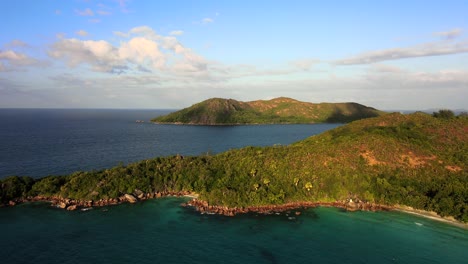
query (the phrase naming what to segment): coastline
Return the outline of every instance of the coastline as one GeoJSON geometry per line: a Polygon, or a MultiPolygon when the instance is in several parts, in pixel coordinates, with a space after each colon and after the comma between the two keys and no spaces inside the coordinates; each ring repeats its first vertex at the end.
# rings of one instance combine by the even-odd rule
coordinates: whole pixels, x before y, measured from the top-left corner
{"type": "Polygon", "coordinates": [[[301,215],[298,210],[303,209],[321,207],[331,207],[343,209],[350,212],[359,211],[396,211],[419,216],[436,221],[441,222],[464,229],[468,230],[468,223],[461,222],[450,216],[448,217],[442,217],[435,212],[427,211],[419,209],[415,209],[409,206],[399,205],[387,205],[364,202],[357,199],[354,201],[351,199],[347,199],[343,201],[327,202],[295,202],[278,205],[253,206],[241,208],[230,208],[222,206],[209,205],[206,201],[202,201],[197,199],[194,199],[182,205],[183,206],[190,206],[195,208],[195,210],[201,213],[214,214],[229,216],[234,216],[237,214],[253,213],[266,214],[271,214],[281,212],[292,212],[297,215],[301,215]]]}
{"type": "Polygon", "coordinates": [[[465,223],[461,222],[450,216],[448,217],[443,217],[432,211],[427,211],[419,209],[416,209],[412,207],[403,205],[395,205],[393,210],[401,212],[418,216],[436,221],[445,223],[462,228],[468,230],[468,223],[465,223]]]}
{"type": "Polygon", "coordinates": [[[232,217],[238,214],[254,213],[263,214],[271,214],[283,212],[294,213],[296,216],[301,214],[300,210],[304,209],[320,207],[330,207],[339,208],[350,212],[359,211],[396,211],[414,215],[455,226],[463,229],[468,230],[468,223],[461,222],[452,217],[442,217],[435,212],[418,209],[409,206],[401,205],[387,205],[365,202],[355,198],[340,201],[330,202],[292,202],[279,205],[266,205],[242,207],[232,207],[212,205],[203,200],[198,200],[200,194],[183,191],[181,192],[163,192],[130,194],[125,194],[118,198],[103,199],[95,201],[76,200],[67,198],[57,197],[48,197],[40,196],[23,198],[11,201],[7,204],[0,205],[0,208],[4,206],[11,207],[21,203],[30,202],[50,202],[51,206],[69,211],[77,210],[79,209],[83,211],[88,210],[93,207],[99,207],[117,205],[124,203],[135,203],[142,201],[166,197],[180,197],[191,198],[191,200],[181,204],[184,207],[192,207],[198,212],[202,214],[214,214],[232,217]]]}
{"type": "Polygon", "coordinates": [[[313,122],[315,121],[307,122],[276,122],[254,123],[197,123],[191,122],[187,123],[179,122],[168,122],[148,121],[151,123],[159,125],[163,125],[192,126],[249,126],[270,125],[300,125],[321,124],[341,124],[345,122],[313,122]]]}

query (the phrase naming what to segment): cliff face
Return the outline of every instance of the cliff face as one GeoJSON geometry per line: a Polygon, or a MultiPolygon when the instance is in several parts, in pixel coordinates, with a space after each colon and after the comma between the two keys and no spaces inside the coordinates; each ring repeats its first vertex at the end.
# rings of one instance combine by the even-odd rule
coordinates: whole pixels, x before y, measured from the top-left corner
{"type": "Polygon", "coordinates": [[[379,116],[385,113],[384,112],[356,103],[323,103],[317,104],[299,101],[289,98],[281,97],[266,101],[262,100],[247,102],[242,102],[231,99],[212,98],[168,115],[155,118],[151,121],[161,123],[173,123],[207,125],[236,124],[271,124],[318,123],[349,122],[360,119],[379,116]]]}

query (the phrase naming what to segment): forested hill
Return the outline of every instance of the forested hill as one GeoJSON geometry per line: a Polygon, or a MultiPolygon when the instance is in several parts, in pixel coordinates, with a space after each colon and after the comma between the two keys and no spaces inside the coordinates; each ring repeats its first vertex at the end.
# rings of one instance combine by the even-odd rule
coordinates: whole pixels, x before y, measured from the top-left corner
{"type": "Polygon", "coordinates": [[[240,207],[308,201],[330,202],[356,197],[365,201],[389,205],[399,204],[437,212],[443,216],[449,215],[468,223],[468,119],[465,115],[456,117],[441,115],[437,117],[422,113],[407,115],[394,113],[356,121],[288,146],[248,147],[229,151],[215,155],[161,157],[101,171],[79,172],[66,176],[51,176],[36,180],[26,177],[10,177],[0,181],[0,200],[4,203],[26,196],[60,197],[80,200],[105,201],[130,194],[137,195],[171,191],[198,192],[200,199],[214,205],[240,207]]]}
{"type": "Polygon", "coordinates": [[[154,118],[152,122],[165,123],[196,124],[203,125],[236,124],[271,124],[294,123],[334,123],[338,122],[343,123],[365,118],[381,116],[384,112],[356,103],[321,103],[317,104],[305,102],[301,102],[290,98],[282,97],[266,101],[262,100],[247,102],[243,102],[230,99],[212,98],[176,112],[167,115],[154,118]]]}

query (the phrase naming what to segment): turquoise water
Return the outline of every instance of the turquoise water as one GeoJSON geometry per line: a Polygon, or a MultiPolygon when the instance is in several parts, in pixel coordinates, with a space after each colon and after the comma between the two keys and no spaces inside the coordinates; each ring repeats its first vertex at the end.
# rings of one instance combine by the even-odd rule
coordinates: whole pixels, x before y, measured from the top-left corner
{"type": "Polygon", "coordinates": [[[199,214],[192,209],[179,206],[184,200],[180,198],[164,198],[131,205],[127,204],[103,208],[98,208],[85,212],[77,211],[69,212],[50,207],[46,204],[26,204],[0,210],[0,257],[1,263],[466,263],[468,256],[468,231],[442,223],[415,216],[397,212],[346,212],[333,208],[319,208],[305,210],[293,219],[286,215],[243,215],[232,217],[199,214]]]}

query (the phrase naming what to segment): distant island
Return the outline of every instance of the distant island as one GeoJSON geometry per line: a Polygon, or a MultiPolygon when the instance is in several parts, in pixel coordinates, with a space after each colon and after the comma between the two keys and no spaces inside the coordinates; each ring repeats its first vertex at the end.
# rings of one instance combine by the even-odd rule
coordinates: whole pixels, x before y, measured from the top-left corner
{"type": "Polygon", "coordinates": [[[289,98],[281,97],[266,101],[263,100],[243,102],[232,99],[212,98],[183,109],[164,116],[159,116],[150,121],[160,123],[181,124],[204,125],[226,125],[249,124],[296,124],[319,123],[345,123],[365,118],[381,116],[384,112],[356,103],[321,103],[317,104],[299,101],[289,98]]]}
{"type": "Polygon", "coordinates": [[[340,207],[350,210],[370,210],[412,208],[435,212],[441,216],[450,216],[462,222],[468,223],[468,117],[464,115],[455,116],[449,111],[441,111],[432,115],[419,112],[407,115],[392,113],[373,118],[359,120],[287,146],[247,147],[213,155],[159,157],[99,171],[78,172],[65,176],[50,176],[39,179],[14,176],[0,180],[0,202],[4,205],[14,205],[21,202],[42,200],[50,201],[55,205],[69,210],[144,200],[169,195],[193,195],[198,198],[189,203],[201,211],[230,215],[247,212],[270,212],[322,205],[340,207]]]}

